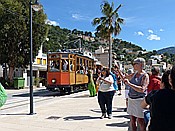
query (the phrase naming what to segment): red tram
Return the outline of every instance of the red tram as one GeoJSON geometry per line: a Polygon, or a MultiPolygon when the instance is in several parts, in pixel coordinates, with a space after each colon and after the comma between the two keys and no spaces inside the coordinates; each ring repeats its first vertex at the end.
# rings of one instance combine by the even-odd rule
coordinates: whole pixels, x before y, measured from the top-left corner
{"type": "Polygon", "coordinates": [[[47,75],[47,89],[52,91],[57,90],[58,90],[61,92],[68,92],[68,93],[72,92],[76,90],[82,89],[86,89],[87,88],[88,80],[87,73],[88,69],[93,69],[94,64],[94,60],[93,59],[83,55],[74,53],[66,52],[51,52],[53,53],[48,53],[48,60],[47,65],[48,63],[47,70],[48,68],[47,75]]]}

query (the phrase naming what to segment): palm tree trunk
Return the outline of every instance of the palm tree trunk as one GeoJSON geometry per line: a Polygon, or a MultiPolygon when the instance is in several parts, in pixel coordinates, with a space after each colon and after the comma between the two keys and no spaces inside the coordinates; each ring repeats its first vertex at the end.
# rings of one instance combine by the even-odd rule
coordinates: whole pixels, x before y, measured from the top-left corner
{"type": "Polygon", "coordinates": [[[109,68],[111,72],[112,64],[112,37],[110,33],[109,37],[110,35],[109,40],[109,68]]]}

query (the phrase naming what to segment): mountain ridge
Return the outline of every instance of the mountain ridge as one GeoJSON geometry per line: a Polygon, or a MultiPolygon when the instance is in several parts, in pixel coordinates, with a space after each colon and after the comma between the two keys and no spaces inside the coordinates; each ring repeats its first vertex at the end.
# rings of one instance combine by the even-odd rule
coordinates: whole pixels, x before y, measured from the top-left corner
{"type": "Polygon", "coordinates": [[[175,46],[171,46],[173,47],[169,47],[157,50],[157,53],[160,54],[168,53],[169,54],[175,54],[175,46]]]}

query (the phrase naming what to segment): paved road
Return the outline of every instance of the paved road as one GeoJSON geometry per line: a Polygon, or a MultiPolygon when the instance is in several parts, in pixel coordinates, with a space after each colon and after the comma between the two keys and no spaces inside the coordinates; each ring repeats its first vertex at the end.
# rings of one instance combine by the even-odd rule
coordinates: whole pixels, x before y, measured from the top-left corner
{"type": "Polygon", "coordinates": [[[89,97],[89,91],[84,91],[68,95],[61,96],[58,94],[46,91],[45,89],[38,89],[34,94],[34,109],[35,115],[28,115],[29,111],[29,95],[27,92],[13,91],[8,91],[9,97],[6,104],[1,108],[0,113],[0,126],[1,130],[8,131],[23,131],[21,130],[30,131],[62,131],[128,131],[129,117],[127,113],[123,111],[125,105],[124,90],[121,96],[115,95],[113,103],[113,119],[104,118],[106,119],[100,119],[101,113],[97,101],[97,97],[89,97]]]}

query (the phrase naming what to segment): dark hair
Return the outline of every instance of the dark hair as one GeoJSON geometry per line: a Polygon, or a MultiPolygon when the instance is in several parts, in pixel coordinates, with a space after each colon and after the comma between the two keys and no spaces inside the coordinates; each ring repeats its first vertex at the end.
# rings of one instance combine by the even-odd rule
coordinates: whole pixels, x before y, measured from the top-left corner
{"type": "Polygon", "coordinates": [[[172,84],[172,88],[175,89],[175,64],[172,68],[170,75],[172,84]]]}
{"type": "Polygon", "coordinates": [[[80,66],[80,70],[83,70],[83,66],[80,66]]]}
{"type": "Polygon", "coordinates": [[[165,88],[164,86],[164,88],[169,89],[171,89],[171,86],[169,82],[169,76],[171,72],[171,70],[166,70],[168,71],[164,72],[162,77],[161,82],[164,83],[165,88]]]}
{"type": "Polygon", "coordinates": [[[152,75],[158,75],[159,73],[159,69],[160,71],[159,67],[154,67],[151,69],[152,75]]]}
{"type": "Polygon", "coordinates": [[[106,72],[106,76],[104,77],[108,77],[110,74],[110,70],[108,68],[104,68],[101,70],[106,72]]]}

